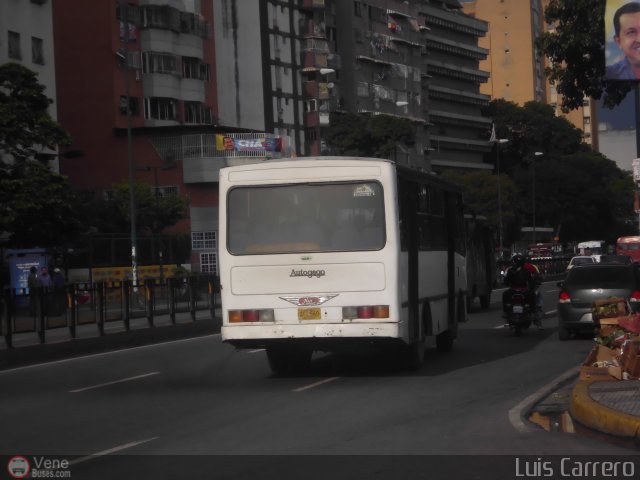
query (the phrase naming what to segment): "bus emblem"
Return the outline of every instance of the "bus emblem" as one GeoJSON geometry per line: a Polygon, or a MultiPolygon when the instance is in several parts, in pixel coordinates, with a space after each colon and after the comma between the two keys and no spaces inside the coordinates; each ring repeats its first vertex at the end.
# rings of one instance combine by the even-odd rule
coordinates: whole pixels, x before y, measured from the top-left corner
{"type": "Polygon", "coordinates": [[[321,305],[331,299],[338,295],[321,295],[319,296],[306,296],[302,297],[294,296],[283,296],[279,298],[293,304],[297,306],[312,306],[321,305]]]}

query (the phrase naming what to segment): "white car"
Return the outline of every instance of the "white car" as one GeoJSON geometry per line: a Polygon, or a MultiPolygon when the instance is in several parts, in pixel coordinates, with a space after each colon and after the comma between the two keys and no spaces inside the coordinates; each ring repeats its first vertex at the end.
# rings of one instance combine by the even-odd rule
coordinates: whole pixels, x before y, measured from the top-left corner
{"type": "Polygon", "coordinates": [[[573,267],[583,265],[589,265],[597,263],[594,257],[592,256],[574,256],[570,261],[567,267],[567,271],[571,270],[573,267]]]}

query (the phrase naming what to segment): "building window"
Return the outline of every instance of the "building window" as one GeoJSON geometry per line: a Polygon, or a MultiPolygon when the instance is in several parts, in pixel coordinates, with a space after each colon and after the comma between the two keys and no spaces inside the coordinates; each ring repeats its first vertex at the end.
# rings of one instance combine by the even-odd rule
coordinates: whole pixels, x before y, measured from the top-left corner
{"type": "Polygon", "coordinates": [[[212,109],[203,104],[199,102],[184,102],[185,120],[186,123],[204,124],[212,124],[212,109]]]}
{"type": "Polygon", "coordinates": [[[363,15],[363,7],[362,3],[358,1],[354,1],[354,15],[357,17],[362,17],[363,15]]]}
{"type": "Polygon", "coordinates": [[[143,52],[143,73],[163,73],[179,75],[178,66],[178,59],[175,55],[171,54],[151,52],[143,52]]]}
{"type": "Polygon", "coordinates": [[[217,255],[214,253],[200,253],[200,269],[202,273],[210,273],[217,274],[217,255]]]}
{"type": "MultiPolygon", "coordinates": [[[[139,105],[138,98],[134,97],[129,97],[129,103],[130,115],[135,116],[139,116],[139,105]]],[[[127,97],[121,94],[120,99],[120,115],[127,115],[127,97]]]]}
{"type": "Polygon", "coordinates": [[[32,37],[32,62],[40,65],[44,65],[43,46],[43,40],[36,37],[32,37]]]}
{"type": "Polygon", "coordinates": [[[204,231],[202,232],[192,232],[192,249],[195,250],[213,249],[217,248],[216,245],[216,231],[204,231]]]}
{"type": "Polygon", "coordinates": [[[178,196],[179,191],[178,186],[174,185],[170,185],[172,186],[161,186],[156,189],[155,187],[153,188],[154,192],[154,196],[155,195],[157,191],[157,196],[161,197],[178,196]]]}
{"type": "Polygon", "coordinates": [[[175,99],[159,97],[150,97],[144,99],[145,115],[145,119],[172,120],[177,120],[177,102],[175,99]]]}
{"type": "Polygon", "coordinates": [[[191,57],[182,57],[182,73],[184,78],[199,79],[207,82],[210,78],[210,66],[207,64],[202,62],[199,58],[191,57]]]}
{"type": "Polygon", "coordinates": [[[20,34],[16,32],[8,31],[8,56],[13,59],[20,60],[22,59],[21,51],[20,46],[20,34]]]}

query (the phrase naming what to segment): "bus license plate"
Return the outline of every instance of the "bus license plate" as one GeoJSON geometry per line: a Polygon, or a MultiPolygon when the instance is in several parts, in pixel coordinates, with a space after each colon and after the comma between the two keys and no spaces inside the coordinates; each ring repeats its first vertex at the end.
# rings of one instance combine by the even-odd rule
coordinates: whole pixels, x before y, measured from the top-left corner
{"type": "Polygon", "coordinates": [[[523,306],[519,305],[514,305],[513,308],[513,313],[523,313],[523,306]]]}
{"type": "Polygon", "coordinates": [[[313,320],[321,320],[321,308],[302,308],[298,310],[298,318],[300,321],[313,320]]]}

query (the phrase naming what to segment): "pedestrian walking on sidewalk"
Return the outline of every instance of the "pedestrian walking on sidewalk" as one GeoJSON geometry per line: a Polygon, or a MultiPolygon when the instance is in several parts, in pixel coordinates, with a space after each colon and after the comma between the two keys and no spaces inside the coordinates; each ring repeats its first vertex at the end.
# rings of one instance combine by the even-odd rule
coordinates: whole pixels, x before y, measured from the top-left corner
{"type": "Polygon", "coordinates": [[[27,280],[27,284],[30,303],[29,304],[29,310],[31,316],[35,316],[37,312],[38,290],[40,285],[38,280],[37,269],[35,266],[32,266],[27,280]]]}

